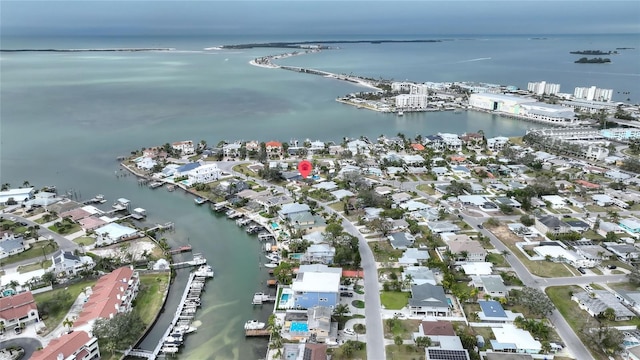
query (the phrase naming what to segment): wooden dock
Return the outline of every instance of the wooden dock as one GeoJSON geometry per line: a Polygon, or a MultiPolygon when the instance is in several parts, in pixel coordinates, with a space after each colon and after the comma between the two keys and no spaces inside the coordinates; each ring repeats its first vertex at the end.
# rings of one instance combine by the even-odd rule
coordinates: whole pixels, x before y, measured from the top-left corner
{"type": "Polygon", "coordinates": [[[192,250],[192,246],[190,245],[184,245],[186,246],[181,246],[175,249],[171,249],[169,252],[171,255],[185,252],[191,252],[192,250]]]}
{"type": "Polygon", "coordinates": [[[271,333],[269,329],[246,329],[245,332],[245,336],[248,337],[265,337],[270,336],[270,332],[271,333]]]}

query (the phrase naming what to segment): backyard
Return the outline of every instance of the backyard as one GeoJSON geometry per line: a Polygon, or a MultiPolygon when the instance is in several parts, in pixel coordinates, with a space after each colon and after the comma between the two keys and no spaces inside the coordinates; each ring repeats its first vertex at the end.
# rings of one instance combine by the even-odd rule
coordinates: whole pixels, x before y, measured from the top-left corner
{"type": "Polygon", "coordinates": [[[406,344],[408,345],[389,345],[385,347],[386,355],[386,359],[391,360],[411,360],[424,359],[425,355],[425,350],[414,345],[406,344]]]}
{"type": "Polygon", "coordinates": [[[73,284],[42,293],[34,295],[34,298],[40,312],[42,312],[43,308],[47,308],[51,309],[48,313],[48,315],[42,319],[46,326],[48,332],[52,331],[61,323],[75,301],[86,287],[92,287],[96,282],[94,279],[89,281],[84,281],[73,284]]]}
{"type": "Polygon", "coordinates": [[[376,262],[384,263],[387,262],[394,262],[398,260],[402,255],[402,250],[394,250],[387,240],[382,241],[373,241],[367,242],[372,251],[376,262]]]}
{"type": "Polygon", "coordinates": [[[15,255],[12,255],[6,258],[2,259],[3,266],[9,265],[24,260],[33,259],[50,254],[54,252],[59,248],[56,242],[52,240],[46,240],[33,243],[29,249],[15,255]]]}
{"type": "Polygon", "coordinates": [[[418,327],[422,320],[402,320],[394,318],[383,320],[384,324],[384,337],[389,339],[393,339],[397,336],[399,336],[403,339],[412,339],[413,333],[418,331],[418,327]]]}
{"type": "Polygon", "coordinates": [[[381,298],[381,303],[384,309],[389,309],[398,310],[403,308],[408,305],[408,300],[410,296],[410,292],[401,292],[383,291],[380,296],[381,298]]]}
{"type": "Polygon", "coordinates": [[[134,307],[140,316],[145,326],[149,326],[153,321],[163,305],[164,299],[164,294],[168,286],[170,277],[170,273],[168,272],[164,274],[140,274],[140,290],[135,302],[134,307]]]}

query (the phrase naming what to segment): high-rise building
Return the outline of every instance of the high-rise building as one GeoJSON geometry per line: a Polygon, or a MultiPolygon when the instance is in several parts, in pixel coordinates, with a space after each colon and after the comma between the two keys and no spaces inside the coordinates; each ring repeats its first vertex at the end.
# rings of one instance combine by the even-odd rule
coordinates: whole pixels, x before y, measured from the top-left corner
{"type": "Polygon", "coordinates": [[[574,97],[578,99],[585,99],[591,101],[611,101],[613,93],[613,89],[606,89],[596,88],[596,86],[592,86],[590,87],[576,87],[574,91],[574,97]]]}
{"type": "Polygon", "coordinates": [[[546,81],[539,82],[528,82],[528,91],[538,95],[542,95],[545,94],[550,95],[559,93],[560,89],[560,84],[546,83],[546,81]]]}

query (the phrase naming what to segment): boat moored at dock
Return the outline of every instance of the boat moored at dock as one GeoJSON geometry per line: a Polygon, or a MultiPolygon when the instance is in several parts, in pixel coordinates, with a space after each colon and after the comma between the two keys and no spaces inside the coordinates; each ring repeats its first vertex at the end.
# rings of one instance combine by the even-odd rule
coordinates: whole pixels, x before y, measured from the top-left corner
{"type": "Polygon", "coordinates": [[[246,330],[257,330],[262,329],[264,328],[266,324],[263,322],[259,322],[258,320],[252,319],[254,320],[250,320],[245,323],[244,328],[246,330]]]}

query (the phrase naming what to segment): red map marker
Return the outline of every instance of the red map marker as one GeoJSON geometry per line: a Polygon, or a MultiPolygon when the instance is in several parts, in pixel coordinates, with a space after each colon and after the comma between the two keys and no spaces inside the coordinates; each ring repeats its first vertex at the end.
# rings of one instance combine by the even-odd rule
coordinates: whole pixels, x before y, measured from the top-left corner
{"type": "Polygon", "coordinates": [[[303,178],[307,178],[311,172],[312,170],[312,163],[306,160],[302,160],[298,165],[298,169],[303,178]]]}

